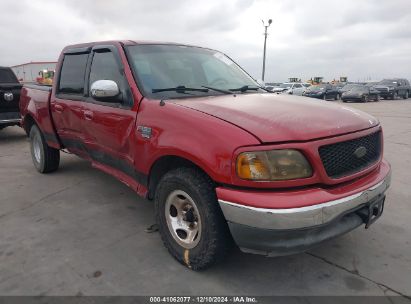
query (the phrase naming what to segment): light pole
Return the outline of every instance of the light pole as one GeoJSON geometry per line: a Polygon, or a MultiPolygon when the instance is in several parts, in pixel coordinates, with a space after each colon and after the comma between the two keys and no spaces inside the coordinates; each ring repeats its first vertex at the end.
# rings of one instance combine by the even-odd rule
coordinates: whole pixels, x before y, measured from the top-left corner
{"type": "Polygon", "coordinates": [[[264,20],[262,20],[262,22],[265,28],[264,39],[264,46],[263,59],[262,76],[262,80],[264,81],[265,72],[265,68],[266,52],[266,42],[268,33],[267,32],[268,27],[271,25],[272,21],[272,19],[269,19],[268,21],[268,25],[265,24],[264,20]]]}

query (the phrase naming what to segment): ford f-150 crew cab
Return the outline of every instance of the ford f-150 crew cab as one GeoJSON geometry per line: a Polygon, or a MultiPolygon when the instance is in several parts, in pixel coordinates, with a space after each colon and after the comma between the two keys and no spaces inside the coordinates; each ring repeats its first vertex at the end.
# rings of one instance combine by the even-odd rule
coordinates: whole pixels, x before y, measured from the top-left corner
{"type": "Polygon", "coordinates": [[[110,41],[69,46],[64,49],[60,57],[53,86],[23,86],[20,107],[23,126],[30,138],[32,160],[40,173],[52,172],[59,167],[59,151],[65,149],[91,162],[92,166],[107,172],[126,184],[143,197],[153,200],[159,232],[167,249],[178,261],[195,270],[204,269],[222,258],[234,241],[243,251],[271,256],[285,255],[303,251],[362,225],[369,226],[382,214],[387,187],[390,183],[390,166],[383,158],[383,140],[381,124],[374,117],[351,108],[302,97],[272,94],[259,87],[251,77],[226,55],[210,49],[185,45],[128,41],[110,41]]]}

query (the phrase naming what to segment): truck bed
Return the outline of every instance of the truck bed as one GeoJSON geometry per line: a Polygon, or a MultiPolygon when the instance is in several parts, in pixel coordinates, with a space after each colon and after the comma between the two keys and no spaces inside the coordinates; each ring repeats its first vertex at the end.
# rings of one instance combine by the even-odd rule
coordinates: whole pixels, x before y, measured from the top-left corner
{"type": "Polygon", "coordinates": [[[27,132],[33,123],[37,125],[42,131],[49,146],[56,148],[60,148],[61,146],[56,133],[50,111],[50,100],[52,88],[53,87],[45,85],[28,84],[23,86],[21,93],[20,104],[20,111],[22,118],[22,126],[27,132]]]}

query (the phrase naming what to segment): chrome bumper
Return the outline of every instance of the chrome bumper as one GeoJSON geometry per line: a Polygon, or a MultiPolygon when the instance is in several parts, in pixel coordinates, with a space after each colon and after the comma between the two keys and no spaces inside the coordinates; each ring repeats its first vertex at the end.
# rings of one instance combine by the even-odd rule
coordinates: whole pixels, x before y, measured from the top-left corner
{"type": "Polygon", "coordinates": [[[354,209],[366,204],[384,193],[390,185],[391,179],[391,171],[385,178],[385,179],[368,189],[353,195],[336,200],[315,205],[297,208],[281,209],[266,209],[247,206],[221,200],[219,200],[220,206],[227,221],[234,223],[262,229],[277,229],[281,230],[296,229],[318,226],[329,222],[350,210],[354,209]]]}
{"type": "Polygon", "coordinates": [[[12,124],[16,123],[17,124],[21,122],[21,119],[7,119],[1,120],[0,118],[0,125],[3,124],[12,124]]]}

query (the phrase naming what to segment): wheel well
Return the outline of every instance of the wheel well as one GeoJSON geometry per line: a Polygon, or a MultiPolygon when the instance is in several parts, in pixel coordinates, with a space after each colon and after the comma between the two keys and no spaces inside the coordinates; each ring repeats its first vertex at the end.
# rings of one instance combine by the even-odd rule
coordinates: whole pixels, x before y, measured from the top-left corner
{"type": "Polygon", "coordinates": [[[156,161],[151,168],[149,175],[148,182],[148,199],[153,199],[156,189],[161,178],[168,172],[174,169],[183,167],[194,168],[198,169],[206,175],[211,179],[207,173],[204,170],[194,163],[184,158],[176,156],[163,156],[156,161]]]}
{"type": "Polygon", "coordinates": [[[25,119],[24,120],[24,129],[27,135],[29,135],[31,128],[34,125],[36,125],[36,123],[34,119],[30,115],[26,115],[25,119]]]}

